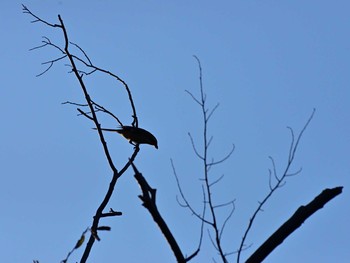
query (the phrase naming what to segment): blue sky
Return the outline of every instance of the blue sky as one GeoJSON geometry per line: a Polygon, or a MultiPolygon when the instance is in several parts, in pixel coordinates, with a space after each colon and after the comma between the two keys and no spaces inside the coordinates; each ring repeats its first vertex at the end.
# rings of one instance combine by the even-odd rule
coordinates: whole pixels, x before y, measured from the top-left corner
{"type": "MultiPolygon", "coordinates": [[[[209,131],[214,137],[210,154],[218,159],[229,151],[232,142],[237,148],[229,160],[212,170],[212,176],[226,175],[213,195],[218,202],[236,199],[236,211],[227,228],[224,242],[227,252],[236,250],[252,213],[268,191],[268,170],[271,166],[268,156],[274,157],[279,173],[285,167],[290,141],[288,126],[299,132],[315,107],[316,113],[301,142],[293,167],[294,171],[303,168],[302,173],[292,178],[273,197],[259,216],[247,240],[252,246],[242,254],[243,261],[301,205],[307,204],[325,188],[344,186],[344,192],[309,219],[267,258],[266,262],[345,262],[350,257],[349,196],[348,192],[350,168],[349,161],[350,132],[349,117],[350,22],[348,1],[190,1],[35,1],[24,2],[33,12],[55,24],[59,13],[63,18],[71,40],[83,47],[95,64],[116,73],[126,81],[132,90],[141,126],[151,131],[158,137],[159,150],[144,145],[135,163],[153,187],[157,188],[159,207],[185,254],[191,254],[197,247],[199,223],[188,211],[179,207],[176,201],[177,189],[170,162],[172,157],[186,194],[195,207],[200,208],[201,192],[199,179],[202,168],[192,149],[187,133],[191,133],[200,147],[202,129],[200,110],[184,90],[198,94],[198,67],[192,56],[197,55],[202,61],[204,86],[210,107],[220,104],[210,123],[209,131]]],[[[31,17],[21,13],[21,2],[5,1],[1,5],[1,61],[2,83],[1,94],[2,130],[0,154],[1,173],[0,200],[1,211],[0,244],[3,262],[31,262],[35,259],[45,262],[58,262],[64,258],[81,234],[92,223],[92,217],[106,190],[111,174],[91,122],[77,115],[75,107],[60,104],[65,101],[83,102],[83,96],[76,80],[62,61],[41,77],[34,77],[46,68],[40,64],[58,55],[50,48],[29,52],[30,48],[39,45],[42,35],[62,44],[62,32],[37,24],[30,24],[31,17]]],[[[103,220],[103,224],[111,226],[112,232],[101,234],[102,241],[95,244],[90,258],[92,262],[176,262],[167,244],[138,199],[139,189],[130,170],[119,181],[109,207],[124,213],[122,217],[103,220]]],[[[86,80],[89,89],[96,100],[110,109],[126,124],[131,124],[131,113],[125,92],[120,85],[102,75],[96,75],[86,80]]],[[[130,155],[132,148],[123,138],[114,134],[106,134],[116,164],[120,167],[130,155]]],[[[218,259],[206,235],[202,254],[192,262],[212,262],[212,258],[218,259]]],[[[112,128],[115,124],[111,119],[103,118],[103,126],[112,128]]],[[[79,261],[82,250],[76,250],[70,262],[79,261]]],[[[235,263],[235,254],[229,259],[235,263]]]]}

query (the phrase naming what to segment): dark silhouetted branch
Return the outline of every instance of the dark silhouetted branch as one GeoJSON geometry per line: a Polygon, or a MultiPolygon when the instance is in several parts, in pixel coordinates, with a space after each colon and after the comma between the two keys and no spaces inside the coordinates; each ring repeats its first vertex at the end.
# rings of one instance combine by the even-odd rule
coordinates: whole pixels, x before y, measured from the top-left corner
{"type": "Polygon", "coordinates": [[[208,124],[210,119],[220,104],[218,103],[211,109],[207,107],[206,95],[204,91],[202,75],[202,68],[201,63],[198,57],[194,56],[198,65],[199,71],[199,95],[195,96],[192,92],[185,90],[200,108],[203,121],[203,133],[202,137],[203,143],[203,148],[199,151],[191,134],[192,133],[188,133],[194,153],[202,161],[203,171],[202,178],[199,179],[202,181],[203,201],[203,210],[202,214],[198,213],[192,206],[187,199],[181,188],[178,177],[176,173],[173,161],[171,161],[172,166],[182,200],[182,203],[178,201],[181,206],[189,209],[201,222],[201,229],[200,240],[198,250],[199,252],[202,242],[204,224],[208,226],[208,236],[213,246],[217,251],[223,263],[228,263],[227,257],[228,253],[224,251],[222,240],[223,233],[226,225],[235,210],[234,200],[225,203],[217,204],[213,196],[212,187],[222,180],[223,175],[216,179],[211,178],[209,172],[212,167],[222,163],[228,159],[233,154],[235,147],[233,143],[232,149],[222,158],[217,161],[215,161],[213,157],[209,157],[209,149],[214,137],[208,135],[208,124]],[[218,216],[217,209],[221,209],[223,208],[229,209],[227,215],[222,221],[218,216]]]}
{"type": "Polygon", "coordinates": [[[326,189],[321,192],[315,199],[305,206],[300,206],[293,215],[254,252],[247,260],[246,263],[254,263],[261,262],[278,246],[292,233],[303,224],[306,219],[307,219],[320,209],[327,203],[338,195],[342,193],[343,186],[342,188],[341,186],[330,189],[326,189]]]}
{"type": "Polygon", "coordinates": [[[141,189],[142,193],[139,197],[143,202],[143,206],[148,210],[156,224],[158,225],[161,231],[168,242],[176,258],[178,263],[183,263],[187,262],[178,244],[166,223],[158,210],[156,203],[156,189],[151,188],[146,180],[133,163],[131,163],[135,173],[134,177],[137,181],[141,189]]]}
{"type": "MultiPolygon", "coordinates": [[[[26,6],[22,5],[24,13],[28,14],[34,18],[33,23],[39,22],[51,27],[60,29],[63,33],[64,45],[64,49],[52,43],[47,37],[44,37],[43,44],[31,50],[50,46],[64,54],[59,57],[43,63],[44,64],[50,64],[44,72],[38,75],[44,74],[51,68],[53,64],[65,58],[69,59],[69,66],[71,67],[71,71],[76,77],[83,92],[87,104],[79,104],[82,106],[90,108],[88,113],[80,109],[77,110],[84,116],[93,121],[98,131],[99,137],[108,163],[113,173],[106,195],[97,209],[90,229],[91,234],[80,262],[86,262],[95,240],[101,240],[98,236],[98,231],[103,231],[108,228],[99,226],[100,218],[105,217],[121,215],[121,213],[112,211],[108,213],[103,213],[112,195],[118,179],[129,167],[131,162],[135,159],[139,151],[138,144],[136,147],[131,157],[120,171],[117,170],[112,159],[99,123],[96,112],[101,111],[112,116],[120,123],[119,119],[112,113],[96,103],[91,99],[86,86],[82,78],[88,74],[78,68],[77,64],[80,63],[93,70],[98,71],[113,77],[124,85],[128,95],[132,110],[133,124],[137,127],[138,122],[135,108],[131,92],[126,82],[116,75],[104,69],[94,66],[84,50],[76,44],[69,41],[67,30],[60,15],[58,15],[59,24],[50,23],[40,18],[31,12],[26,6]],[[71,53],[70,48],[72,46],[76,48],[84,55],[85,60],[71,53]]],[[[67,104],[75,104],[69,102],[67,104]]]]}

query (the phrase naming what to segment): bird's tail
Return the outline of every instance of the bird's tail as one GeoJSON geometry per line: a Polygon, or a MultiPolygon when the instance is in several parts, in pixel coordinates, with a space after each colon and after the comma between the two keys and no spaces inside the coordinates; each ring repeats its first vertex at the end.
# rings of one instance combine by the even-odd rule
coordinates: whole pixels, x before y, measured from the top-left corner
{"type": "MultiPolygon", "coordinates": [[[[101,130],[105,131],[116,132],[121,133],[122,129],[121,128],[119,129],[115,129],[101,128],[101,130]]],[[[97,128],[92,128],[95,130],[97,130],[97,128]]]]}

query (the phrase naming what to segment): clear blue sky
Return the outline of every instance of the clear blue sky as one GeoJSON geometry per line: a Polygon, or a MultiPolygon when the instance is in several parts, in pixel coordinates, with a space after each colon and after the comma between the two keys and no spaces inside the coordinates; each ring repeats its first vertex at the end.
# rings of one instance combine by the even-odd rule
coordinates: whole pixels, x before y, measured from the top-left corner
{"type": "MultiPolygon", "coordinates": [[[[170,163],[173,159],[187,195],[196,208],[201,208],[201,190],[198,178],[203,168],[193,152],[187,133],[191,132],[196,142],[201,143],[201,111],[184,90],[198,94],[198,67],[192,55],[197,55],[202,61],[204,83],[209,105],[221,104],[212,119],[209,131],[214,137],[210,154],[218,158],[228,151],[232,142],[237,149],[229,160],[212,170],[212,176],[226,175],[213,195],[218,202],[236,199],[236,210],[224,238],[224,246],[228,252],[236,250],[253,211],[268,191],[269,156],[274,156],[279,173],[284,169],[290,142],[289,125],[299,132],[315,107],[316,113],[300,144],[293,170],[303,169],[302,173],[288,180],[286,185],[276,193],[260,214],[247,240],[252,246],[242,254],[242,260],[247,257],[301,205],[306,204],[324,189],[341,185],[345,187],[343,193],[308,220],[267,258],[266,262],[347,262],[350,257],[350,215],[349,211],[350,83],[350,3],[346,1],[200,1],[23,1],[33,12],[55,24],[59,13],[64,20],[71,40],[83,47],[95,64],[116,73],[128,83],[133,92],[141,126],[153,132],[158,138],[159,150],[143,145],[135,164],[158,192],[159,207],[184,252],[189,255],[197,248],[199,223],[188,211],[179,207],[176,201],[177,189],[170,163]]],[[[75,107],[60,104],[65,101],[84,102],[77,82],[63,63],[55,64],[49,72],[39,78],[34,77],[46,68],[40,64],[59,55],[50,48],[29,52],[30,48],[39,45],[43,35],[61,44],[62,33],[39,24],[30,24],[31,17],[21,13],[21,1],[3,1],[0,10],[1,44],[1,93],[2,131],[0,153],[1,178],[0,191],[1,224],[0,231],[1,262],[60,262],[92,221],[95,210],[105,194],[111,175],[96,133],[92,129],[92,123],[85,118],[77,116],[75,107]]],[[[175,262],[172,252],[137,197],[139,189],[130,170],[119,181],[109,207],[124,213],[122,217],[102,220],[102,224],[112,226],[112,232],[101,234],[102,241],[95,244],[89,262],[175,262]]],[[[119,85],[101,75],[96,75],[86,81],[95,100],[111,109],[126,124],[131,122],[131,113],[125,93],[119,85]]],[[[107,140],[117,165],[124,164],[133,148],[120,136],[109,134],[107,140]]],[[[213,257],[218,259],[206,236],[203,251],[193,262],[212,262],[213,257]]],[[[82,249],[75,252],[70,262],[80,260],[82,249]]],[[[116,126],[111,119],[103,119],[103,126],[116,126]]],[[[229,259],[235,263],[235,254],[229,259]]]]}

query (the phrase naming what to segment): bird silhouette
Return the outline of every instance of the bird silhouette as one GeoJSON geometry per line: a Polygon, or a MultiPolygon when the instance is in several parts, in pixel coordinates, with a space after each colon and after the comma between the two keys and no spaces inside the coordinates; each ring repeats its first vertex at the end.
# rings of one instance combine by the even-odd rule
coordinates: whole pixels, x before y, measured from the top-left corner
{"type": "MultiPolygon", "coordinates": [[[[149,132],[146,130],[141,128],[130,126],[122,126],[121,128],[115,129],[101,128],[101,130],[105,131],[116,132],[120,134],[127,139],[130,143],[134,145],[141,144],[148,144],[153,145],[157,150],[158,148],[158,144],[157,140],[154,135],[149,132]]],[[[92,128],[95,129],[96,131],[96,128],[92,128]]]]}

